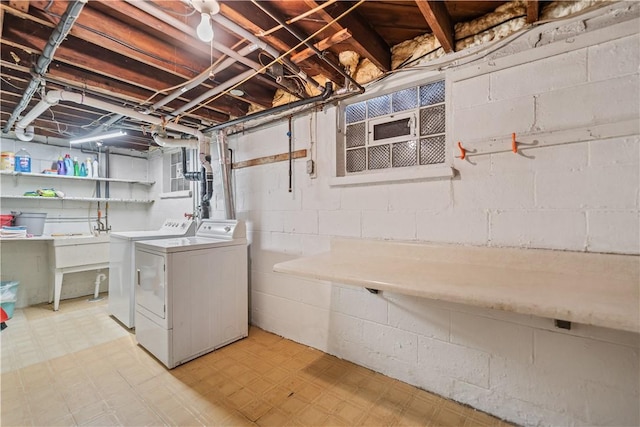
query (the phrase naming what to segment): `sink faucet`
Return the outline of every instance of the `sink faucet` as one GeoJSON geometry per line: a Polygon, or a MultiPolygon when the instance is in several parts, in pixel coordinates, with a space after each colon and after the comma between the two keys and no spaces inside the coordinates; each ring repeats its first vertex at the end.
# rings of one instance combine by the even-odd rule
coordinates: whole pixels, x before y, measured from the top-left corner
{"type": "Polygon", "coordinates": [[[111,231],[111,226],[106,226],[104,225],[106,224],[101,221],[101,217],[102,215],[100,210],[98,210],[97,226],[94,226],[94,232],[95,230],[98,234],[102,232],[107,232],[111,231]]]}

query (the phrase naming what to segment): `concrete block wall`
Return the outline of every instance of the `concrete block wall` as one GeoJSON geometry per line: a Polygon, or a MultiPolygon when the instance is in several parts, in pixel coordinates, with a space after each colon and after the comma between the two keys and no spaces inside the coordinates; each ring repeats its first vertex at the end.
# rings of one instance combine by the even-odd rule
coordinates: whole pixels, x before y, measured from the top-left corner
{"type": "MultiPolygon", "coordinates": [[[[457,172],[454,178],[348,186],[330,186],[335,154],[336,109],[332,107],[293,120],[294,149],[316,147],[317,179],[306,175],[306,159],[294,161],[292,191],[288,192],[288,167],[286,162],[235,170],[233,176],[238,217],[247,221],[251,246],[251,322],[260,327],[522,425],[640,425],[640,338],[638,334],[574,324],[570,331],[555,329],[552,320],[386,293],[374,295],[360,288],[281,275],[271,271],[274,263],[327,250],[333,236],[456,243],[465,245],[502,246],[632,254],[640,253],[639,230],[640,138],[638,130],[640,43],[637,5],[630,1],[607,6],[590,15],[542,26],[514,44],[510,51],[442,73],[447,81],[447,122],[448,162],[457,172]],[[463,161],[455,157],[457,140],[479,153],[463,161]],[[522,155],[510,153],[510,133],[518,134],[522,155]],[[604,27],[597,20],[619,23],[604,27]]],[[[287,123],[283,123],[229,137],[236,161],[287,151],[287,123]]],[[[388,78],[378,85],[390,88],[437,74],[424,72],[388,78]]]]}

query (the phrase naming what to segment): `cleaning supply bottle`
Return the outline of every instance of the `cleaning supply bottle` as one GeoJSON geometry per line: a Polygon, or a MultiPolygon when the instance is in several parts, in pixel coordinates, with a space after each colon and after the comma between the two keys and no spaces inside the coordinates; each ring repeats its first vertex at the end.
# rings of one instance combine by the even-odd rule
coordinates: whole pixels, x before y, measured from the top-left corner
{"type": "Polygon", "coordinates": [[[31,173],[31,157],[29,153],[22,147],[15,155],[14,171],[20,172],[31,173]]]}
{"type": "Polygon", "coordinates": [[[87,172],[85,163],[83,162],[84,163],[80,163],[79,174],[79,176],[84,177],[88,176],[87,175],[87,172]]]}
{"type": "Polygon", "coordinates": [[[57,162],[57,174],[60,175],[65,175],[66,173],[66,169],[64,161],[62,157],[63,156],[60,156],[57,162]]]}
{"type": "Polygon", "coordinates": [[[73,162],[73,175],[76,176],[80,176],[80,171],[79,167],[78,158],[76,157],[74,157],[73,162]]]}
{"type": "Polygon", "coordinates": [[[73,163],[71,159],[69,154],[66,154],[64,160],[65,170],[65,174],[68,176],[73,176],[73,163]]]}
{"type": "Polygon", "coordinates": [[[92,161],[90,157],[88,157],[85,162],[86,174],[89,177],[93,177],[93,172],[92,161]]]}
{"type": "Polygon", "coordinates": [[[99,176],[99,166],[97,158],[93,160],[92,169],[94,178],[98,178],[99,176]]]}

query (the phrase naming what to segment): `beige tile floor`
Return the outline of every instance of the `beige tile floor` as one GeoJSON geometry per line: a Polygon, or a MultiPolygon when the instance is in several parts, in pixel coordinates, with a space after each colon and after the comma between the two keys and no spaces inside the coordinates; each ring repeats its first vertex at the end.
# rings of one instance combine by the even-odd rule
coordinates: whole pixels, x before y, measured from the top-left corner
{"type": "Polygon", "coordinates": [[[85,298],[61,302],[60,311],[54,313],[48,304],[18,310],[0,335],[1,355],[0,426],[117,426],[169,425],[184,426],[217,425],[300,426],[304,425],[337,426],[427,425],[434,426],[502,426],[507,424],[493,417],[353,364],[254,327],[250,329],[249,337],[171,370],[167,369],[136,344],[135,337],[107,315],[106,300],[91,304],[85,298]]]}

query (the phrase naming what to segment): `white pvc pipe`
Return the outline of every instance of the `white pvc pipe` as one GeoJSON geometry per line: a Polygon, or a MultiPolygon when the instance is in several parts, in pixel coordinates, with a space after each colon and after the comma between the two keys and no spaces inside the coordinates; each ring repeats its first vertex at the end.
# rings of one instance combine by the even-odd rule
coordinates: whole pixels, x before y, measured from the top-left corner
{"type": "MultiPolygon", "coordinates": [[[[50,107],[57,104],[61,101],[66,101],[89,106],[105,111],[118,114],[144,122],[197,137],[200,148],[206,142],[204,134],[196,129],[175,123],[170,121],[164,122],[161,118],[141,113],[132,109],[109,103],[77,93],[53,90],[48,92],[42,100],[26,115],[16,124],[16,129],[20,128],[25,129],[29,124],[50,107]]],[[[183,146],[196,148],[191,140],[174,140],[168,139],[163,141],[165,145],[170,146],[182,147],[183,146]]],[[[205,151],[209,152],[209,148],[205,147],[205,151]]]]}

